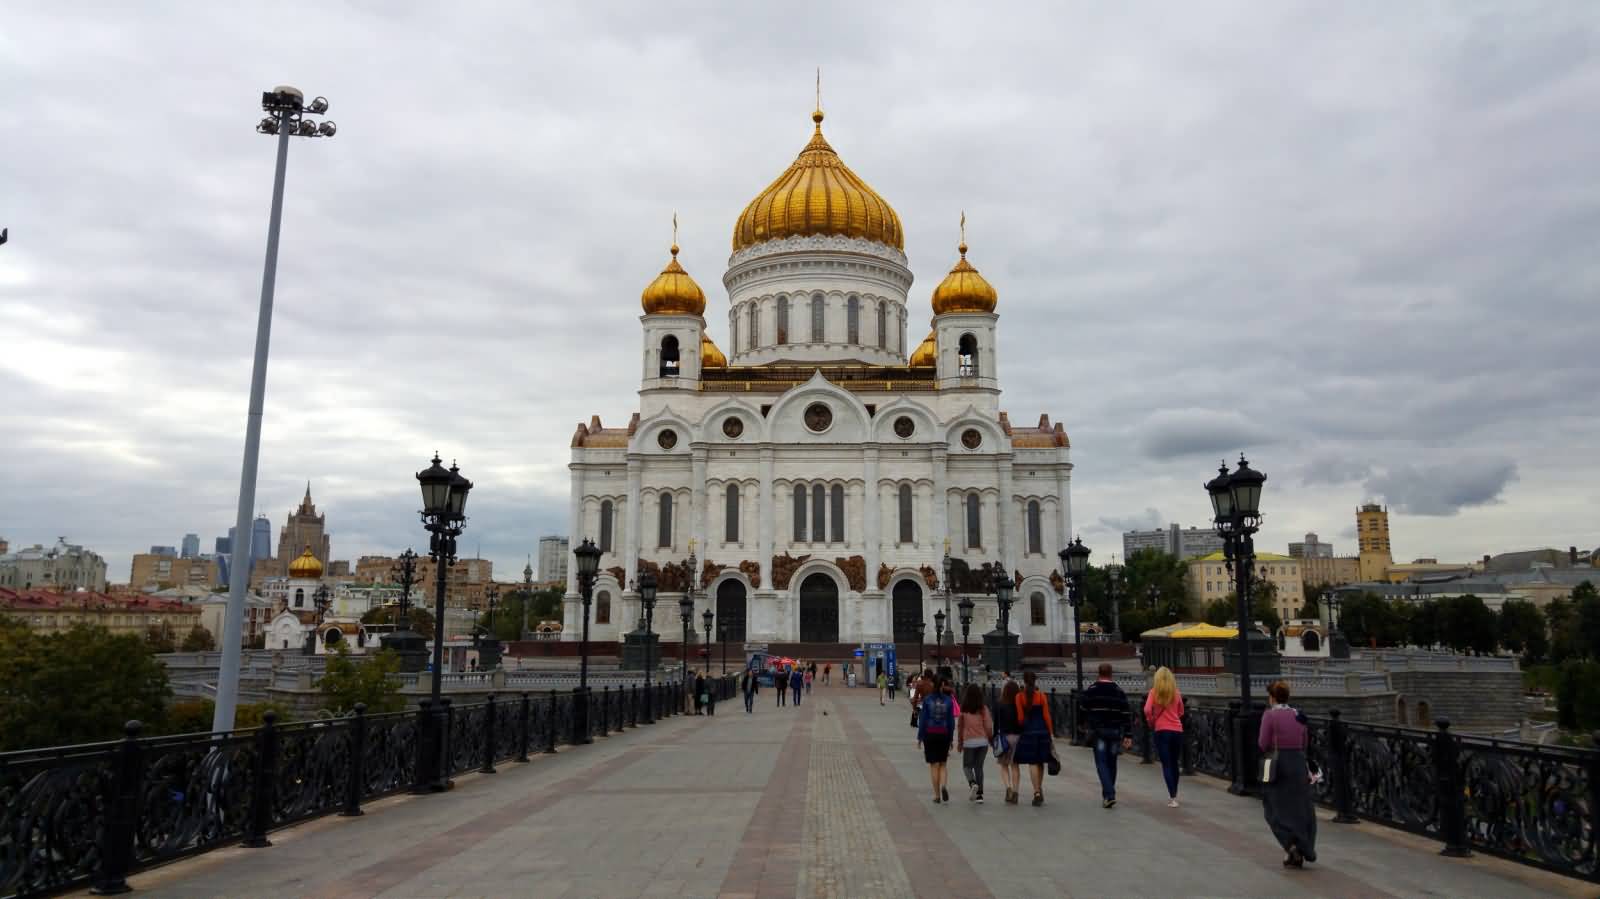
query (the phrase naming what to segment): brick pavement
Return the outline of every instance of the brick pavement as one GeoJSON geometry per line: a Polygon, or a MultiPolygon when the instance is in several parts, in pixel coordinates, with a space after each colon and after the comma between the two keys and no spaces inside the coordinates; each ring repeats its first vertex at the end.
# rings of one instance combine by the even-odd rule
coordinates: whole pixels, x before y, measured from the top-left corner
{"type": "Polygon", "coordinates": [[[270,849],[223,849],[130,878],[136,890],[156,896],[264,896],[813,897],[1380,896],[1516,897],[1594,895],[1594,887],[1487,857],[1442,859],[1434,842],[1372,825],[1334,825],[1324,817],[1318,838],[1322,864],[1302,872],[1285,871],[1255,802],[1230,796],[1219,781],[1198,776],[1182,782],[1182,809],[1167,809],[1157,767],[1124,763],[1116,809],[1101,810],[1090,755],[1064,746],[1064,775],[1046,780],[1046,806],[969,805],[957,766],[952,805],[929,803],[926,769],[906,721],[906,704],[878,707],[874,690],[819,687],[799,709],[759,703],[753,716],[728,703],[717,717],[677,717],[486,775],[464,775],[448,794],[375,801],[361,818],[326,818],[274,833],[270,849]]]}

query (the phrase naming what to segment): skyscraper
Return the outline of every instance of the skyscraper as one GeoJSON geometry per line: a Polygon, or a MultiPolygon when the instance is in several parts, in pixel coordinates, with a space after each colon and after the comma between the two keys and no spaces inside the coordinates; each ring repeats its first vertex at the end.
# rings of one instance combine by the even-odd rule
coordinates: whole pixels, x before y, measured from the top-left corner
{"type": "Polygon", "coordinates": [[[199,555],[200,540],[198,534],[194,533],[189,533],[184,535],[181,545],[181,557],[187,559],[194,558],[199,555]]]}
{"type": "Polygon", "coordinates": [[[569,544],[568,538],[559,536],[546,536],[540,538],[539,545],[537,576],[539,583],[548,583],[558,581],[564,582],[567,578],[567,568],[569,544]]]}
{"type": "Polygon", "coordinates": [[[291,513],[280,532],[277,557],[286,566],[300,555],[308,546],[313,554],[326,568],[331,557],[330,540],[325,530],[325,515],[319,515],[312,500],[308,481],[304,496],[299,508],[291,513]]]}

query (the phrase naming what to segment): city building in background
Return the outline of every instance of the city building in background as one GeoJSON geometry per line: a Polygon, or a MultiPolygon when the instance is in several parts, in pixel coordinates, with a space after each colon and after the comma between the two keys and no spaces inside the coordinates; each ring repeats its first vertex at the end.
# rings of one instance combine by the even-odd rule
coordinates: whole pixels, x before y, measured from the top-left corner
{"type": "Polygon", "coordinates": [[[1360,581],[1381,581],[1387,579],[1389,567],[1393,564],[1391,549],[1387,508],[1374,503],[1367,503],[1360,506],[1356,514],[1360,575],[1360,581]]]}
{"type": "Polygon", "coordinates": [[[1169,527],[1162,529],[1126,531],[1123,535],[1123,558],[1130,558],[1140,550],[1153,549],[1178,559],[1186,559],[1221,551],[1224,544],[1212,528],[1183,528],[1172,523],[1169,527]]]}
{"type": "Polygon", "coordinates": [[[1288,544],[1289,556],[1299,559],[1314,558],[1331,558],[1335,555],[1333,545],[1321,542],[1316,533],[1307,533],[1303,541],[1299,542],[1292,542],[1288,544]]]}
{"type": "Polygon", "coordinates": [[[1359,556],[1337,557],[1333,545],[1321,542],[1316,533],[1307,533],[1303,542],[1292,542],[1288,544],[1289,556],[1300,561],[1302,581],[1307,590],[1319,585],[1344,585],[1361,580],[1359,556]]]}
{"type": "MultiPolygon", "coordinates": [[[[492,561],[480,558],[459,559],[446,573],[446,607],[476,610],[485,610],[487,605],[487,589],[493,582],[492,561]]],[[[396,583],[395,568],[399,560],[394,556],[369,555],[360,557],[355,564],[351,582],[360,585],[391,585],[396,583]]],[[[415,573],[416,581],[412,589],[412,598],[430,605],[436,589],[436,570],[434,562],[425,554],[416,559],[415,573]]]]}
{"type": "MultiPolygon", "coordinates": [[[[265,633],[274,605],[267,599],[255,593],[247,593],[245,597],[245,621],[241,636],[241,645],[248,647],[264,644],[265,633]]],[[[197,601],[200,614],[200,626],[209,632],[220,648],[228,599],[228,594],[213,592],[197,601]]]]}
{"type": "Polygon", "coordinates": [[[79,545],[66,543],[66,537],[60,537],[54,546],[47,548],[39,544],[0,555],[0,587],[15,589],[38,589],[65,592],[80,590],[102,592],[107,589],[106,562],[100,555],[79,545]]]}
{"type": "Polygon", "coordinates": [[[313,556],[326,567],[331,558],[330,538],[326,531],[325,515],[318,514],[312,499],[308,482],[304,496],[298,509],[290,513],[280,533],[276,557],[285,567],[298,558],[308,546],[313,556]]]}
{"type": "Polygon", "coordinates": [[[181,544],[181,557],[186,559],[198,557],[199,553],[200,539],[198,534],[192,533],[184,534],[181,544]]]}
{"type": "Polygon", "coordinates": [[[118,634],[144,635],[147,631],[159,630],[178,643],[200,622],[200,607],[179,601],[134,595],[109,595],[99,591],[60,593],[44,590],[16,590],[0,587],[0,615],[44,633],[65,631],[78,624],[99,626],[118,634]]]}
{"type": "Polygon", "coordinates": [[[178,551],[176,547],[164,545],[152,545],[149,550],[149,555],[171,557],[178,557],[178,551]]]}
{"type": "Polygon", "coordinates": [[[196,586],[210,589],[222,585],[221,571],[215,559],[206,557],[192,558],[180,558],[175,555],[147,553],[133,555],[128,584],[134,590],[142,592],[152,592],[173,587],[196,586]]]}
{"type": "MultiPolygon", "coordinates": [[[[1296,619],[1305,602],[1300,560],[1292,557],[1263,552],[1257,554],[1256,569],[1259,579],[1270,581],[1276,588],[1276,610],[1281,621],[1296,619]]],[[[1234,579],[1227,569],[1224,554],[1220,551],[1189,560],[1187,564],[1190,591],[1200,605],[1194,612],[1203,611],[1206,605],[1216,600],[1231,597],[1234,593],[1234,579]]]]}
{"type": "Polygon", "coordinates": [[[536,569],[536,582],[542,584],[560,583],[564,585],[567,579],[568,561],[570,549],[569,538],[561,536],[545,536],[540,538],[538,549],[538,563],[536,569]]]}

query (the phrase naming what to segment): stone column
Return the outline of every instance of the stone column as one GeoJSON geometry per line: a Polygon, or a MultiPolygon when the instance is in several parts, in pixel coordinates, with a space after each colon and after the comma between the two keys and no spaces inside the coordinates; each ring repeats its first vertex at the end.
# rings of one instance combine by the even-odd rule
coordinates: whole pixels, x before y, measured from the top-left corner
{"type": "Polygon", "coordinates": [[[759,473],[759,530],[758,548],[761,577],[761,591],[769,591],[773,589],[771,560],[774,552],[775,529],[776,525],[773,490],[774,451],[771,446],[762,446],[760,450],[759,473]]]}
{"type": "Polygon", "coordinates": [[[947,490],[947,447],[941,445],[933,448],[932,453],[933,506],[932,535],[932,548],[936,555],[942,555],[945,541],[949,536],[949,510],[947,490]]]}
{"type": "MultiPolygon", "coordinates": [[[[569,465],[570,477],[569,522],[569,543],[574,550],[583,538],[583,517],[585,481],[581,462],[576,459],[569,465]]],[[[575,641],[580,639],[579,630],[581,626],[581,603],[579,597],[575,564],[569,564],[566,590],[563,599],[563,631],[561,637],[562,641],[575,641]]],[[[575,450],[575,455],[581,451],[575,450]]]]}
{"type": "Polygon", "coordinates": [[[1012,457],[1007,454],[998,457],[998,476],[999,498],[997,518],[997,533],[1002,561],[1006,565],[1008,573],[1018,570],[1018,563],[1025,538],[1013,497],[1012,457]]]}
{"type": "MultiPolygon", "coordinates": [[[[706,484],[707,472],[707,449],[703,446],[692,447],[691,468],[690,532],[701,559],[709,558],[709,546],[707,541],[708,517],[706,484]]],[[[698,572],[692,574],[698,578],[698,572]]]]}
{"type": "Polygon", "coordinates": [[[863,508],[863,552],[867,573],[867,590],[877,591],[877,576],[881,554],[881,499],[879,485],[879,448],[874,444],[864,448],[864,473],[865,485],[862,498],[863,508]]]}
{"type": "Polygon", "coordinates": [[[627,582],[622,586],[626,590],[631,589],[636,579],[637,565],[641,548],[640,538],[642,515],[641,507],[642,477],[642,458],[631,456],[627,463],[627,516],[626,533],[624,537],[624,569],[627,582]]]}

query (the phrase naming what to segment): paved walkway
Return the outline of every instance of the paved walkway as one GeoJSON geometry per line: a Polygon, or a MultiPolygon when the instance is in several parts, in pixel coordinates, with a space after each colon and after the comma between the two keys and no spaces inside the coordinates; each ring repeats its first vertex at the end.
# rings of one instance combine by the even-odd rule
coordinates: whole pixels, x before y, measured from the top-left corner
{"type": "Polygon", "coordinates": [[[1118,807],[1102,811],[1090,755],[1070,749],[1060,778],[1047,778],[1045,807],[1005,806],[992,761],[987,771],[993,799],[981,806],[970,804],[956,763],[951,805],[934,805],[904,703],[881,709],[871,691],[821,687],[799,708],[775,708],[770,690],[748,717],[739,702],[723,703],[714,718],[680,717],[485,775],[462,776],[448,795],[400,796],[371,804],[360,819],[326,818],[271,835],[272,848],[221,850],[131,878],[135,889],[150,896],[444,897],[449,896],[627,897],[646,896],[816,897],[1383,896],[1513,897],[1593,895],[1594,887],[1486,857],[1458,861],[1437,856],[1438,844],[1371,824],[1333,825],[1324,814],[1319,843],[1320,866],[1285,872],[1256,802],[1230,796],[1219,781],[1199,776],[1182,782],[1182,809],[1167,809],[1157,766],[1123,765],[1118,807]]]}

